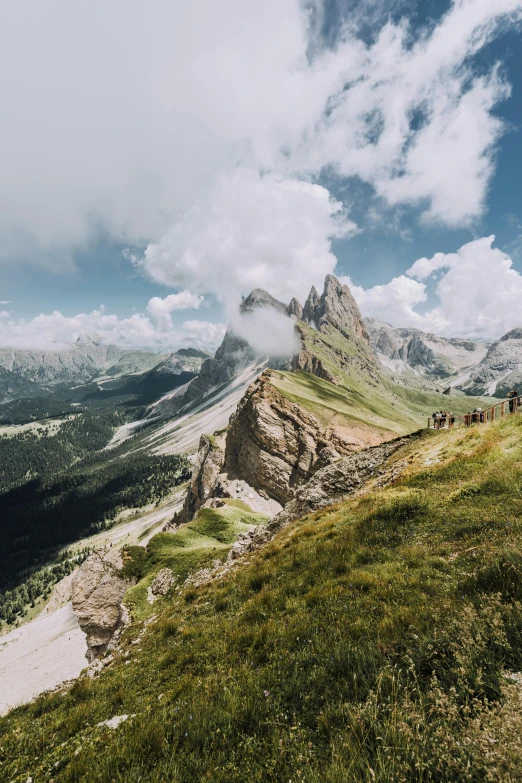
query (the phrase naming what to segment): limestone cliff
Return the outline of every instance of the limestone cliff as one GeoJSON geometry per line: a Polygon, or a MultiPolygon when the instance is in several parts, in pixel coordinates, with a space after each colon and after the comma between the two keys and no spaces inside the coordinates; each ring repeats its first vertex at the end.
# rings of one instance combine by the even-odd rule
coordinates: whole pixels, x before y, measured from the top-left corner
{"type": "Polygon", "coordinates": [[[229,478],[240,477],[257,490],[263,491],[283,505],[293,498],[296,488],[307,481],[321,467],[358,449],[357,444],[346,435],[330,428],[325,429],[313,413],[285,397],[271,383],[272,371],[267,370],[250,386],[231,419],[227,436],[224,466],[223,470],[229,478]]]}
{"type": "Polygon", "coordinates": [[[103,655],[115,635],[125,623],[126,613],[122,605],[123,597],[133,582],[120,576],[123,562],[120,552],[114,549],[96,551],[90,555],[78,569],[72,584],[72,605],[80,626],[86,635],[88,648],[86,656],[90,662],[103,655]]]}
{"type": "Polygon", "coordinates": [[[507,333],[498,341],[490,345],[482,361],[470,376],[469,380],[459,387],[469,394],[488,394],[494,396],[504,396],[513,389],[522,389],[522,328],[516,328],[507,333]]]}
{"type": "Polygon", "coordinates": [[[345,338],[362,342],[371,351],[370,339],[357,304],[348,286],[342,284],[335,276],[328,274],[325,279],[323,295],[319,296],[315,288],[312,289],[303,310],[303,320],[311,324],[319,331],[327,331],[329,326],[342,334],[345,338]]]}
{"type": "Polygon", "coordinates": [[[202,435],[195,464],[193,470],[191,481],[182,509],[175,517],[173,522],[177,525],[189,522],[197,512],[213,494],[220,473],[223,465],[225,456],[224,447],[225,436],[214,436],[202,435]]]}

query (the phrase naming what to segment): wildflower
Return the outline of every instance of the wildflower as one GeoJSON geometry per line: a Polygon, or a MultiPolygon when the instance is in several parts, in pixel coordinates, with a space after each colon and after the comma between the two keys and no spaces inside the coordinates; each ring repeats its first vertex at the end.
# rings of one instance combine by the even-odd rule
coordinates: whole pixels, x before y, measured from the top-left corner
{"type": "Polygon", "coordinates": [[[264,690],[264,693],[265,697],[269,697],[270,696],[270,692],[268,690],[264,690]]]}

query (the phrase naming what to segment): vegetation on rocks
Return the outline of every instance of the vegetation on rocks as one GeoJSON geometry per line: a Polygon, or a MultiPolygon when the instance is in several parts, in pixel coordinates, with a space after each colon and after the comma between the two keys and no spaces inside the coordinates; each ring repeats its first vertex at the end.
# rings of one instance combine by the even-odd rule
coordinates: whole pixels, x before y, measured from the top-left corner
{"type": "MultiPolygon", "coordinates": [[[[0,763],[4,779],[12,781],[163,781],[229,783],[236,781],[304,781],[314,783],[517,781],[522,777],[521,689],[517,674],[522,666],[522,415],[486,427],[426,434],[403,447],[401,458],[409,467],[391,486],[367,493],[292,523],[240,567],[207,584],[191,581],[153,606],[156,619],[145,626],[140,615],[125,633],[118,656],[96,680],[82,678],[65,694],[47,694],[0,720],[0,763]],[[130,716],[115,729],[98,725],[116,715],[130,716]]],[[[184,571],[181,558],[197,551],[197,535],[212,536],[218,553],[221,520],[201,512],[197,519],[174,535],[160,534],[149,542],[140,589],[154,569],[169,563],[182,580],[190,569],[202,567],[195,561],[184,571]],[[179,546],[167,553],[177,536],[179,546]]]]}

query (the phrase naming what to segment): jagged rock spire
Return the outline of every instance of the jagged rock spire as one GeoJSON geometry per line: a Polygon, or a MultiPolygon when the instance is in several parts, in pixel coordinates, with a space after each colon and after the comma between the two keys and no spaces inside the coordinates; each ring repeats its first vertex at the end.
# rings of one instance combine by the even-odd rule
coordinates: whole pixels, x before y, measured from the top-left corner
{"type": "Polygon", "coordinates": [[[318,305],[320,301],[320,297],[315,287],[313,285],[310,292],[303,309],[302,316],[303,320],[309,323],[315,322],[315,312],[318,305]]]}
{"type": "Polygon", "coordinates": [[[287,308],[287,314],[290,316],[295,316],[298,320],[302,319],[303,315],[303,308],[299,301],[295,297],[291,299],[291,300],[287,308]]]}
{"type": "Polygon", "coordinates": [[[303,320],[313,324],[320,331],[332,326],[348,338],[354,338],[362,341],[371,348],[369,337],[357,304],[348,286],[344,285],[333,275],[326,275],[323,293],[320,297],[313,286],[303,310],[303,320]]]}

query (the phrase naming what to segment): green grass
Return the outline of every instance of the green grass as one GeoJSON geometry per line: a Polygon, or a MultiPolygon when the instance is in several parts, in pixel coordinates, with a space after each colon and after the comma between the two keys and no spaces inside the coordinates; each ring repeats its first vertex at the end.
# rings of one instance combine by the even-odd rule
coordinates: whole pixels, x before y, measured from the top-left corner
{"type": "MultiPolygon", "coordinates": [[[[396,457],[409,465],[402,478],[388,487],[326,509],[290,525],[244,565],[211,584],[186,588],[161,602],[138,645],[131,644],[142,628],[138,621],[125,634],[119,658],[96,680],[81,679],[66,695],[46,695],[0,720],[0,761],[5,781],[70,781],[171,781],[348,783],[469,783],[522,780],[522,701],[520,687],[507,683],[502,672],[522,669],[522,416],[466,431],[430,433],[409,443],[396,457]],[[113,732],[96,724],[120,713],[134,715],[113,732]]],[[[149,571],[168,562],[183,576],[182,556],[208,549],[197,544],[210,534],[218,552],[222,522],[205,513],[178,534],[178,544],[172,549],[163,533],[152,539],[146,552],[149,571]]],[[[229,506],[221,514],[242,510],[229,506]]]]}
{"type": "Polygon", "coordinates": [[[139,547],[131,547],[127,549],[127,557],[123,572],[125,576],[139,578],[139,582],[126,593],[125,602],[134,618],[142,620],[156,612],[157,605],[152,606],[147,600],[147,590],[156,575],[161,569],[166,567],[172,570],[181,584],[189,574],[212,565],[216,561],[223,562],[232,544],[237,538],[238,533],[251,529],[267,520],[264,515],[254,512],[242,501],[229,499],[218,509],[207,508],[200,509],[194,520],[183,526],[176,533],[162,532],[152,537],[145,548],[139,547]]]}
{"type": "Polygon", "coordinates": [[[325,426],[352,426],[366,432],[375,431],[384,437],[388,434],[407,434],[417,427],[426,426],[427,419],[435,409],[450,409],[457,415],[479,406],[485,407],[495,402],[461,396],[450,397],[397,386],[392,388],[385,380],[374,386],[364,377],[352,370],[344,385],[336,385],[305,372],[278,372],[272,374],[272,382],[287,398],[313,412],[325,426]]]}

